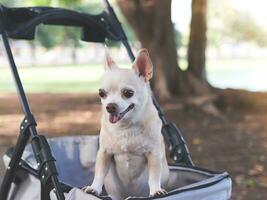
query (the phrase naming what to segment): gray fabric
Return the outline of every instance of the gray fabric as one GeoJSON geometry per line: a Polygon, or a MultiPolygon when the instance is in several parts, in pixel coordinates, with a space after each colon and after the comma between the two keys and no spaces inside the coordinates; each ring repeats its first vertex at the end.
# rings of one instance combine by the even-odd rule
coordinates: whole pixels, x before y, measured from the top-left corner
{"type": "MultiPolygon", "coordinates": [[[[54,156],[56,159],[57,168],[59,173],[59,179],[63,182],[68,184],[74,187],[81,187],[87,185],[93,181],[94,168],[96,155],[98,147],[98,136],[79,136],[75,137],[71,137],[53,138],[49,139],[49,143],[54,156]]],[[[33,156],[31,147],[32,146],[28,145],[23,155],[24,159],[31,163],[32,166],[37,167],[35,160],[33,156]]]]}
{"type": "Polygon", "coordinates": [[[12,184],[11,191],[8,200],[36,200],[40,199],[40,184],[39,180],[34,177],[34,176],[26,174],[24,174],[24,178],[22,183],[18,186],[17,186],[14,184],[12,184]]]}
{"type": "MultiPolygon", "coordinates": [[[[188,189],[192,187],[190,184],[190,186],[182,187],[174,191],[169,192],[169,193],[170,194],[165,197],[158,198],[154,198],[154,199],[165,200],[229,200],[231,196],[231,183],[228,178],[212,186],[202,188],[194,190],[183,191],[184,189],[188,189]],[[181,191],[180,193],[178,192],[181,191]]],[[[131,200],[132,198],[130,197],[126,200],[131,200]]],[[[143,199],[144,200],[146,198],[140,198],[141,199],[139,200],[143,199]]],[[[135,198],[136,199],[134,200],[139,199],[139,198],[135,198]]],[[[202,183],[198,184],[201,185],[202,183]]]]}
{"type": "MultiPolygon", "coordinates": [[[[66,195],[66,199],[75,200],[95,199],[95,197],[91,195],[85,194],[78,189],[79,188],[91,184],[93,179],[95,162],[98,145],[98,136],[76,136],[72,137],[64,137],[48,139],[53,153],[57,161],[57,166],[59,173],[59,180],[76,188],[72,190],[66,195]]],[[[167,190],[169,191],[169,195],[162,199],[193,200],[197,199],[214,200],[226,200],[230,199],[231,191],[231,178],[223,178],[228,174],[215,174],[200,170],[174,166],[170,166],[170,170],[171,172],[167,190]],[[217,184],[212,184],[208,187],[200,188],[187,191],[189,189],[196,187],[205,185],[211,183],[215,183],[217,184]]],[[[36,200],[40,199],[40,185],[38,180],[34,177],[32,175],[24,174],[23,183],[14,189],[12,194],[16,194],[14,198],[10,198],[10,200],[36,200]]],[[[23,158],[29,162],[33,167],[37,167],[37,166],[32,153],[31,147],[27,146],[26,150],[23,155],[23,158]]],[[[5,156],[5,163],[8,163],[8,158],[5,156]]]]}
{"type": "MultiPolygon", "coordinates": [[[[73,188],[69,193],[65,194],[65,200],[100,200],[100,198],[93,196],[94,195],[84,193],[84,192],[77,188],[73,188]]],[[[50,195],[51,200],[57,200],[56,196],[52,191],[50,195]]]]}

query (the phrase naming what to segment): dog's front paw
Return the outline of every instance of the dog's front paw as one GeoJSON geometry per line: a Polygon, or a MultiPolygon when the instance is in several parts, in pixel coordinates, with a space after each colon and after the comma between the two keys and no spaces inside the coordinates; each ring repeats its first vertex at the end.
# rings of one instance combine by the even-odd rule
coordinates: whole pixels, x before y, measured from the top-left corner
{"type": "Polygon", "coordinates": [[[150,192],[150,197],[153,197],[165,195],[167,194],[167,191],[163,189],[159,188],[161,189],[155,190],[157,191],[150,192]]]}
{"type": "Polygon", "coordinates": [[[97,195],[99,195],[100,191],[99,193],[96,188],[95,190],[94,188],[90,186],[86,186],[81,189],[81,190],[86,193],[97,195]]]}

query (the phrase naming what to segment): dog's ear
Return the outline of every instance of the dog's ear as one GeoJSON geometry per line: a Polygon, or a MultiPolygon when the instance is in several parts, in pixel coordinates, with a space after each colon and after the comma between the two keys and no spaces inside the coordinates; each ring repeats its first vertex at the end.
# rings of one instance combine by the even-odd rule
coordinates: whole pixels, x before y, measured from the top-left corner
{"type": "Polygon", "coordinates": [[[116,68],[117,68],[117,66],[115,62],[113,60],[109,54],[108,50],[106,48],[105,53],[105,61],[106,59],[104,67],[105,70],[110,70],[116,68]]]}
{"type": "Polygon", "coordinates": [[[150,80],[152,78],[153,72],[153,67],[152,62],[149,56],[147,49],[141,49],[138,53],[136,58],[133,64],[133,68],[139,76],[142,76],[146,82],[150,80]]]}

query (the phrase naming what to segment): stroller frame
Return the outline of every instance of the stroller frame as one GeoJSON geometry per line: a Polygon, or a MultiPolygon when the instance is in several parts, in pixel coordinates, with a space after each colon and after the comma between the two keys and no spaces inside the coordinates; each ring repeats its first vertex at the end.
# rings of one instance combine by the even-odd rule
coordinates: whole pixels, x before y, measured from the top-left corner
{"type": "MultiPolygon", "coordinates": [[[[48,143],[45,137],[39,134],[36,128],[37,124],[29,105],[17,69],[9,43],[8,38],[23,39],[29,40],[34,39],[35,27],[42,23],[53,25],[76,26],[82,28],[82,40],[87,41],[104,43],[107,39],[122,42],[132,62],[135,58],[124,31],[113,9],[109,4],[108,0],[104,0],[106,8],[104,12],[98,15],[90,15],[65,9],[45,7],[13,8],[6,8],[0,4],[0,32],[14,79],[20,103],[25,115],[25,117],[20,125],[20,133],[4,177],[0,190],[0,200],[7,200],[12,182],[16,182],[16,173],[20,170],[26,170],[37,177],[41,182],[41,200],[50,200],[49,194],[52,189],[55,192],[58,200],[65,200],[63,191],[70,188],[59,181],[57,169],[55,163],[56,161],[53,156],[48,143]],[[38,165],[38,170],[35,170],[28,166],[26,162],[22,160],[22,155],[29,139],[38,165]]],[[[179,129],[173,123],[169,123],[166,119],[154,95],[152,95],[153,102],[163,123],[162,133],[168,146],[170,159],[171,157],[174,163],[183,164],[187,166],[194,166],[186,144],[179,129]]]]}

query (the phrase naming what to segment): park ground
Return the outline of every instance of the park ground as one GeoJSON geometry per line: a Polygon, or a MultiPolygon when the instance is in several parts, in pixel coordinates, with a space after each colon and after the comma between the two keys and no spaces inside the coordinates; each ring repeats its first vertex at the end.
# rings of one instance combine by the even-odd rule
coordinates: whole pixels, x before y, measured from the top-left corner
{"type": "MultiPolygon", "coordinates": [[[[218,92],[215,102],[220,110],[222,116],[214,116],[206,112],[193,102],[198,102],[193,99],[189,101],[181,98],[177,98],[161,103],[169,120],[176,123],[182,131],[191,152],[194,162],[198,166],[217,171],[228,171],[233,181],[233,200],[262,200],[267,199],[267,124],[267,93],[253,93],[244,91],[224,90],[218,92]]],[[[75,94],[53,94],[43,93],[41,94],[29,94],[29,100],[38,122],[38,128],[39,132],[50,137],[55,137],[65,135],[96,134],[99,133],[100,103],[96,94],[77,93],[75,94]]],[[[0,154],[2,155],[9,146],[14,144],[17,137],[18,127],[23,117],[16,95],[13,93],[5,93],[0,95],[0,154]]],[[[0,177],[4,175],[3,163],[0,164],[0,177]]]]}

